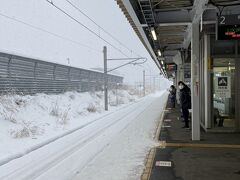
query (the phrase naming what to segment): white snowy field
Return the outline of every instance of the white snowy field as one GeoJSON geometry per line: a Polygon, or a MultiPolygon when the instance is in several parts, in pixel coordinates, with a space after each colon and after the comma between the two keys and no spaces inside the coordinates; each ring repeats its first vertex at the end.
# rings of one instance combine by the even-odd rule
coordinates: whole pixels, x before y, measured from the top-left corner
{"type": "MultiPolygon", "coordinates": [[[[162,92],[156,95],[150,95],[137,101],[135,97],[130,95],[126,92],[121,92],[117,99],[123,103],[133,102],[124,106],[112,108],[110,112],[103,112],[101,101],[102,94],[94,94],[90,95],[87,93],[80,95],[76,93],[65,93],[64,96],[52,95],[24,96],[11,98],[2,96],[1,115],[1,132],[0,136],[1,140],[0,158],[3,165],[0,168],[0,179],[13,180],[43,179],[44,180],[60,179],[64,180],[73,179],[95,179],[112,180],[139,179],[144,166],[144,158],[148,151],[155,143],[153,137],[156,126],[160,119],[161,112],[166,101],[167,96],[162,92]],[[3,120],[2,118],[6,118],[6,108],[10,111],[9,108],[15,110],[12,115],[3,120]],[[15,157],[20,157],[14,160],[8,161],[15,157]],[[54,141],[55,137],[61,137],[54,141]],[[45,147],[41,145],[48,143],[45,147]]],[[[116,98],[113,94],[109,101],[113,106],[116,101],[116,98]]]]}

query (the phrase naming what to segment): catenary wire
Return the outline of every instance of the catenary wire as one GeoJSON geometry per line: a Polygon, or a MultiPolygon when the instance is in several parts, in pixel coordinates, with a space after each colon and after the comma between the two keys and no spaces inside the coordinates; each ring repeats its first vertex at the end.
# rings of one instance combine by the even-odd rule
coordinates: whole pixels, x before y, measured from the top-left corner
{"type": "Polygon", "coordinates": [[[21,20],[11,17],[0,12],[0,16],[2,16],[3,17],[19,23],[24,24],[24,25],[32,28],[39,31],[46,33],[59,38],[63,40],[68,41],[75,44],[89,49],[93,51],[98,53],[102,53],[101,51],[93,48],[87,45],[81,43],[77,41],[72,40],[68,38],[57,34],[44,29],[31,24],[21,20]]]}
{"type": "Polygon", "coordinates": [[[120,52],[122,54],[127,57],[130,57],[124,53],[118,48],[106,40],[100,36],[95,32],[89,28],[81,22],[69,14],[58,6],[53,3],[53,2],[49,0],[44,0],[61,12],[77,23],[83,27],[96,36],[112,47],[116,50],[120,52]]]}
{"type": "Polygon", "coordinates": [[[130,52],[133,53],[139,57],[142,57],[136,53],[125,45],[119,40],[106,30],[98,24],[84,12],[78,7],[69,0],[64,0],[67,2],[79,12],[87,18],[97,26],[98,26],[99,30],[100,29],[108,35],[113,39],[116,41],[122,46],[130,52]]]}

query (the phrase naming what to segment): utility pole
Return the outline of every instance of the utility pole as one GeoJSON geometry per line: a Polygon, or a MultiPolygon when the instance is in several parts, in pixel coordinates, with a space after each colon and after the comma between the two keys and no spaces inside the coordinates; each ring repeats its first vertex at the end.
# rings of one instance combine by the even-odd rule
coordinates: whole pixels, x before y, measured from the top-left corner
{"type": "Polygon", "coordinates": [[[143,96],[145,96],[145,70],[143,70],[143,96]]]}
{"type": "Polygon", "coordinates": [[[105,110],[108,111],[108,86],[107,88],[108,84],[107,69],[107,48],[105,45],[103,49],[104,59],[104,92],[105,106],[105,110]]]}
{"type": "Polygon", "coordinates": [[[111,72],[115,70],[130,64],[136,65],[137,64],[142,64],[146,62],[147,60],[147,59],[143,57],[129,58],[115,58],[113,59],[107,58],[107,48],[105,45],[103,48],[104,65],[104,90],[105,110],[108,111],[108,78],[107,73],[111,72]],[[116,67],[109,70],[107,68],[107,61],[120,61],[118,60],[126,61],[126,60],[131,62],[128,62],[116,67]],[[136,62],[140,60],[144,60],[144,62],[143,62],[138,63],[136,62]]]}
{"type": "Polygon", "coordinates": [[[67,61],[69,67],[70,65],[70,58],[67,58],[67,61]]]}

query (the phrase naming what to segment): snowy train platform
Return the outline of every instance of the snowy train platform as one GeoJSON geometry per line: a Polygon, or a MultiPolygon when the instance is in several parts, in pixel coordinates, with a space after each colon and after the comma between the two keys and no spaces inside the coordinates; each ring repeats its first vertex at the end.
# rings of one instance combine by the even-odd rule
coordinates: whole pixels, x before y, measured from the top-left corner
{"type": "Polygon", "coordinates": [[[223,180],[227,179],[236,180],[240,179],[240,150],[240,137],[239,133],[207,133],[204,131],[201,132],[201,141],[191,141],[191,130],[181,128],[184,124],[178,118],[180,115],[180,109],[178,105],[175,109],[171,109],[169,101],[164,112],[162,123],[159,127],[159,144],[149,152],[144,172],[142,176],[141,180],[194,180],[223,180]]]}
{"type": "Polygon", "coordinates": [[[157,145],[157,143],[154,138],[157,126],[160,122],[162,113],[167,99],[167,92],[161,92],[157,94],[147,96],[135,102],[95,118],[85,124],[83,124],[73,131],[46,144],[24,154],[20,157],[5,163],[0,166],[0,179],[3,180],[48,180],[56,179],[61,180],[92,179],[113,180],[140,179],[144,166],[144,161],[149,149],[157,145]]]}

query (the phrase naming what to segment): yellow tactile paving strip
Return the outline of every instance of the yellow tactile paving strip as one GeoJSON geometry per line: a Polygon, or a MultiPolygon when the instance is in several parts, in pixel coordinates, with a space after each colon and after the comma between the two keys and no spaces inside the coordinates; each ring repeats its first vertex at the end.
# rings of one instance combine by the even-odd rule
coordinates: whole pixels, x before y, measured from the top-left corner
{"type": "Polygon", "coordinates": [[[174,147],[187,147],[185,148],[189,147],[202,148],[233,148],[237,149],[240,148],[240,145],[239,144],[235,145],[237,144],[209,144],[195,143],[197,144],[189,143],[168,143],[165,141],[160,141],[160,143],[159,148],[174,147]]]}
{"type": "Polygon", "coordinates": [[[143,173],[141,177],[141,180],[149,180],[151,174],[152,166],[153,168],[154,159],[156,152],[156,148],[152,148],[149,153],[146,159],[145,163],[145,167],[143,173]]]}

